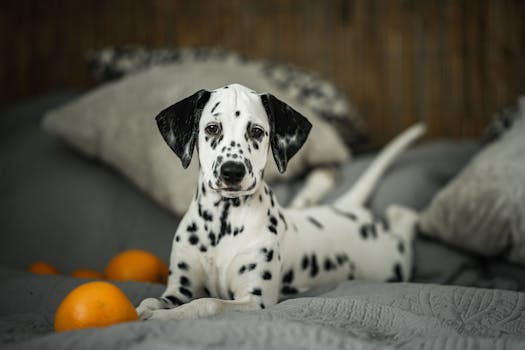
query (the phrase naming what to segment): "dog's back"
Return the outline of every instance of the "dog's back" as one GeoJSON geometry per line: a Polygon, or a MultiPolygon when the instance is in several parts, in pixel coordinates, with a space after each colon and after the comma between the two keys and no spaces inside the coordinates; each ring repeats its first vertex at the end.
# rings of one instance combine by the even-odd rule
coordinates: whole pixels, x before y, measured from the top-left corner
{"type": "Polygon", "coordinates": [[[424,133],[425,129],[424,125],[418,124],[409,128],[389,143],[380,153],[351,189],[332,204],[301,209],[287,209],[286,214],[292,227],[283,238],[283,276],[294,270],[294,282],[290,286],[299,291],[315,286],[344,279],[360,278],[381,281],[390,280],[408,280],[411,270],[413,225],[418,218],[412,211],[396,206],[387,211],[386,220],[377,219],[365,206],[366,201],[388,166],[412,143],[424,133]]]}

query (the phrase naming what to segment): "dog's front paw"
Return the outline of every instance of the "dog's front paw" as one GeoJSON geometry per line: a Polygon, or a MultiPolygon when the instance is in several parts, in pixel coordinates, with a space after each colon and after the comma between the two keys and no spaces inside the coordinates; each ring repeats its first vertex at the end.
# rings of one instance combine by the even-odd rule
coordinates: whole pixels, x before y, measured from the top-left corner
{"type": "Polygon", "coordinates": [[[136,309],[139,319],[140,320],[149,320],[153,315],[156,310],[162,309],[164,308],[164,304],[160,299],[156,298],[146,298],[148,299],[144,299],[136,309]]]}

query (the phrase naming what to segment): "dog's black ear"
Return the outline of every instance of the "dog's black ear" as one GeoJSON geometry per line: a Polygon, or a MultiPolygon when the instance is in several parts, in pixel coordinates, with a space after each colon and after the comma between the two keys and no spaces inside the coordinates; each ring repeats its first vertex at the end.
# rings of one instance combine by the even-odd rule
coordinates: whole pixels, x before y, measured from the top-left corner
{"type": "Polygon", "coordinates": [[[203,108],[209,100],[211,93],[206,90],[201,90],[161,111],[156,117],[157,124],[163,138],[170,147],[180,159],[184,168],[188,167],[191,161],[193,151],[198,134],[198,127],[203,108]]]}
{"type": "Polygon", "coordinates": [[[279,172],[283,173],[286,169],[288,162],[302,146],[307,138],[312,125],[306,118],[291,107],[270,94],[261,94],[261,100],[269,119],[270,129],[270,143],[274,159],[277,165],[279,172]]]}

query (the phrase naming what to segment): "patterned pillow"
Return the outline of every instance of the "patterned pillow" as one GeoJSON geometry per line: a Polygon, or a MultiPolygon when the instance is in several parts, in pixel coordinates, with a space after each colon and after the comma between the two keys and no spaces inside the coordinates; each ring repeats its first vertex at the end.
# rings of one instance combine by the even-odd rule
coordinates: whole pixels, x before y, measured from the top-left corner
{"type": "Polygon", "coordinates": [[[511,261],[525,264],[525,96],[520,98],[518,106],[509,110],[515,111],[511,115],[507,113],[499,115],[492,124],[492,131],[497,124],[498,133],[491,133],[498,136],[479,153],[472,160],[459,175],[437,194],[422,214],[420,224],[423,233],[440,239],[457,246],[487,256],[503,255],[511,261]],[[505,115],[506,122],[502,122],[501,115],[505,115]]]}
{"type": "Polygon", "coordinates": [[[90,70],[94,78],[99,81],[110,81],[147,68],[164,64],[173,63],[184,64],[184,62],[225,62],[229,60],[236,60],[242,65],[253,65],[257,63],[259,71],[272,86],[285,93],[297,102],[307,107],[333,126],[350,149],[354,151],[363,149],[367,141],[365,124],[355,108],[347,99],[344,92],[339,89],[332,83],[322,79],[315,74],[305,71],[289,65],[278,64],[264,60],[249,60],[233,52],[218,48],[172,48],[148,49],[138,46],[113,46],[89,53],[87,59],[90,70]]]}
{"type": "MultiPolygon", "coordinates": [[[[283,100],[309,119],[314,126],[306,143],[289,164],[284,176],[298,175],[313,167],[325,164],[341,164],[349,159],[350,152],[332,126],[305,105],[295,101],[291,95],[269,82],[262,70],[260,62],[240,61],[238,57],[230,55],[223,60],[195,60],[185,59],[175,63],[154,66],[103,85],[67,104],[48,112],[43,121],[45,129],[58,135],[89,156],[98,158],[112,165],[160,203],[178,214],[182,214],[191,200],[197,180],[198,162],[194,158],[189,169],[184,170],[162,138],[153,118],[163,109],[203,88],[212,89],[234,82],[242,84],[260,92],[269,92],[283,100]]],[[[281,177],[273,161],[269,161],[264,177],[269,181],[281,177]]],[[[181,51],[181,55],[185,56],[187,52],[181,51]]]]}

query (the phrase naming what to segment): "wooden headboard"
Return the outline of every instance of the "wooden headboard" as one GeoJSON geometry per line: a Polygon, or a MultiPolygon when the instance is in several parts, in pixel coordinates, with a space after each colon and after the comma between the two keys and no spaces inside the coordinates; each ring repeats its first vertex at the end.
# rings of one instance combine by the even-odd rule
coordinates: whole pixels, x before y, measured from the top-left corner
{"type": "Polygon", "coordinates": [[[525,0],[462,1],[454,0],[262,0],[114,0],[106,1],[84,0],[5,0],[0,2],[0,76],[1,81],[0,102],[3,104],[58,88],[93,86],[84,59],[87,50],[117,44],[138,44],[151,47],[174,46],[221,46],[254,58],[264,57],[320,72],[323,77],[333,80],[347,93],[369,125],[372,144],[382,144],[410,123],[423,119],[429,126],[429,136],[461,138],[478,136],[494,112],[515,100],[518,95],[525,92],[525,0]]]}

